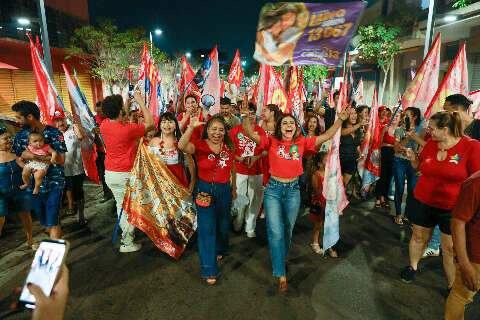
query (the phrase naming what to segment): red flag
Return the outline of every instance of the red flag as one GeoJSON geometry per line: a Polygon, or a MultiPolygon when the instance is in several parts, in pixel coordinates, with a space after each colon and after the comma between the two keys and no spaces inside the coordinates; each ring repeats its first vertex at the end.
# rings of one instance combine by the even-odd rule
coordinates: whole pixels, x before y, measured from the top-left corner
{"type": "Polygon", "coordinates": [[[147,74],[148,74],[149,70],[150,61],[150,57],[148,47],[146,42],[144,42],[144,47],[138,73],[138,81],[143,80],[145,79],[147,74]]]}
{"type": "Polygon", "coordinates": [[[303,84],[300,75],[300,73],[297,66],[290,66],[290,74],[288,94],[288,100],[291,104],[291,112],[296,119],[303,125],[304,119],[303,105],[302,98],[302,88],[303,84]]]}
{"type": "Polygon", "coordinates": [[[221,80],[220,95],[220,97],[224,97],[225,95],[225,81],[223,80],[221,80]]]}
{"type": "Polygon", "coordinates": [[[445,102],[446,97],[452,94],[462,94],[466,96],[468,95],[468,74],[466,52],[466,44],[464,43],[461,47],[437,90],[424,115],[426,119],[437,112],[443,110],[443,106],[445,102]]]}
{"type": "Polygon", "coordinates": [[[154,70],[150,84],[151,84],[150,94],[148,107],[150,112],[153,116],[156,119],[159,115],[159,107],[157,95],[158,74],[157,70],[154,70]]]}
{"type": "Polygon", "coordinates": [[[198,86],[192,81],[195,75],[195,73],[189,64],[186,57],[184,55],[181,59],[181,76],[178,89],[181,95],[190,93],[192,90],[196,92],[199,91],[198,86]],[[187,88],[188,85],[188,90],[187,88]]]}
{"type": "Polygon", "coordinates": [[[206,77],[205,83],[203,89],[203,94],[208,94],[212,95],[215,99],[215,104],[209,108],[209,114],[214,115],[220,112],[220,77],[219,72],[218,51],[216,46],[210,53],[209,58],[211,61],[211,68],[207,78],[206,77]]]}
{"type": "Polygon", "coordinates": [[[30,45],[32,63],[32,67],[35,79],[35,83],[37,95],[37,103],[40,110],[41,117],[41,121],[48,124],[52,124],[53,120],[52,118],[56,111],[58,111],[63,114],[64,112],[63,102],[62,102],[54,84],[47,71],[44,63],[30,35],[28,34],[30,45]]]}
{"type": "Polygon", "coordinates": [[[44,55],[43,48],[41,44],[40,39],[38,35],[36,35],[35,41],[35,45],[38,51],[41,58],[42,59],[44,59],[44,55]]]}
{"type": "Polygon", "coordinates": [[[364,94],[363,79],[361,78],[358,83],[357,86],[355,93],[354,98],[357,103],[357,104],[361,105],[365,104],[364,94]]]}
{"type": "Polygon", "coordinates": [[[282,80],[280,75],[274,70],[272,66],[266,64],[266,79],[268,79],[268,82],[266,82],[265,98],[266,104],[275,104],[279,107],[282,112],[287,113],[291,113],[292,106],[289,100],[286,92],[282,84],[282,80]]]}
{"type": "Polygon", "coordinates": [[[239,92],[240,87],[243,76],[243,72],[242,67],[239,50],[237,49],[232,63],[229,72],[227,79],[228,83],[229,84],[228,89],[232,91],[230,96],[236,96],[239,92]],[[236,90],[232,90],[232,86],[234,86],[236,90]]]}
{"type": "Polygon", "coordinates": [[[381,134],[381,129],[379,115],[378,94],[375,86],[372,101],[372,110],[370,116],[369,126],[364,140],[361,146],[360,150],[363,160],[359,162],[359,169],[362,180],[362,186],[365,187],[375,182],[380,176],[380,156],[381,134]]]}
{"type": "Polygon", "coordinates": [[[422,114],[424,114],[434,95],[438,85],[439,77],[441,38],[440,32],[435,39],[427,55],[415,74],[415,76],[409,84],[402,98],[402,105],[403,109],[414,106],[420,108],[422,114]]]}

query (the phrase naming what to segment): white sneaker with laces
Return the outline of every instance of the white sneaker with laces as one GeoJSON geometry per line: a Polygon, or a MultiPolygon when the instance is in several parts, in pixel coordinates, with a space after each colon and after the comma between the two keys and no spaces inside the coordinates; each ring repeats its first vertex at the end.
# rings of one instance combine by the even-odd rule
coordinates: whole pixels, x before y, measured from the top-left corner
{"type": "Polygon", "coordinates": [[[120,247],[119,252],[122,253],[129,253],[139,251],[142,247],[141,243],[132,242],[132,243],[128,245],[122,244],[120,247]]]}
{"type": "Polygon", "coordinates": [[[256,235],[255,231],[251,231],[253,232],[247,232],[246,234],[248,238],[255,238],[256,236],[256,235]]]}

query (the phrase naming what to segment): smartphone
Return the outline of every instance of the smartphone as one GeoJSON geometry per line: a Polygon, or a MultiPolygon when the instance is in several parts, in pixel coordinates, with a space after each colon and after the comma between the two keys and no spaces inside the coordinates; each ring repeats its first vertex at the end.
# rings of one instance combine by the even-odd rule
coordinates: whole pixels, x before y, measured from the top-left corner
{"type": "Polygon", "coordinates": [[[129,86],[128,95],[129,99],[133,99],[134,97],[134,92],[135,86],[133,84],[129,84],[129,86]]]}
{"type": "Polygon", "coordinates": [[[405,125],[406,131],[410,131],[411,124],[410,122],[410,118],[407,116],[404,121],[405,121],[405,125]]]}
{"type": "Polygon", "coordinates": [[[40,287],[46,296],[50,295],[67,253],[69,248],[68,242],[64,240],[43,240],[40,244],[35,254],[29,273],[27,277],[19,299],[19,302],[27,308],[34,309],[35,307],[35,298],[30,292],[27,287],[27,283],[32,283],[40,287]]]}

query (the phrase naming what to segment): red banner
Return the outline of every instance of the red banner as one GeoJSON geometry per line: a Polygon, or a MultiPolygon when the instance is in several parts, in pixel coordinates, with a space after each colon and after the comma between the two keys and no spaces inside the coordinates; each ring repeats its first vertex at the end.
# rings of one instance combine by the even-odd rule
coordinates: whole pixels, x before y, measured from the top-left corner
{"type": "Polygon", "coordinates": [[[426,119],[437,112],[443,110],[443,106],[445,102],[446,97],[452,94],[462,94],[468,97],[468,74],[466,52],[466,44],[464,43],[461,47],[437,90],[424,115],[426,119]]]}
{"type": "Polygon", "coordinates": [[[303,81],[297,66],[292,66],[294,67],[290,67],[290,76],[288,94],[288,100],[291,104],[291,112],[296,119],[303,125],[304,119],[303,104],[302,97],[302,93],[303,81]]]}
{"type": "Polygon", "coordinates": [[[266,86],[265,97],[266,104],[273,104],[277,105],[282,112],[287,113],[291,113],[292,105],[289,100],[286,92],[283,86],[281,76],[274,70],[272,66],[266,65],[266,80],[266,86]]]}
{"type": "Polygon", "coordinates": [[[237,49],[232,63],[230,69],[227,79],[229,85],[229,89],[230,91],[230,86],[234,85],[236,88],[236,93],[238,94],[242,79],[243,79],[243,73],[240,56],[239,50],[237,49]]]}

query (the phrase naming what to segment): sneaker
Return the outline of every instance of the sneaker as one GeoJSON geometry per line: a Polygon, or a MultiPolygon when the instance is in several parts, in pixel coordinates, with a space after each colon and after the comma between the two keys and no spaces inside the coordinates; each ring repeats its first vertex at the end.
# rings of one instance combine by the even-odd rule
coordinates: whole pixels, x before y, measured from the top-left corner
{"type": "Polygon", "coordinates": [[[247,237],[250,238],[255,238],[256,236],[256,235],[255,231],[251,231],[253,232],[246,232],[247,237]]]}
{"type": "Polygon", "coordinates": [[[122,253],[126,253],[135,252],[140,250],[142,246],[141,243],[137,243],[133,242],[131,244],[127,245],[122,244],[120,247],[119,252],[122,253]]]}
{"type": "Polygon", "coordinates": [[[417,270],[414,270],[413,267],[409,266],[408,266],[404,268],[401,273],[401,280],[406,283],[410,283],[414,281],[417,270]]]}
{"type": "Polygon", "coordinates": [[[423,254],[423,258],[432,257],[438,257],[440,254],[440,249],[436,249],[436,250],[431,248],[427,248],[423,254]]]}

